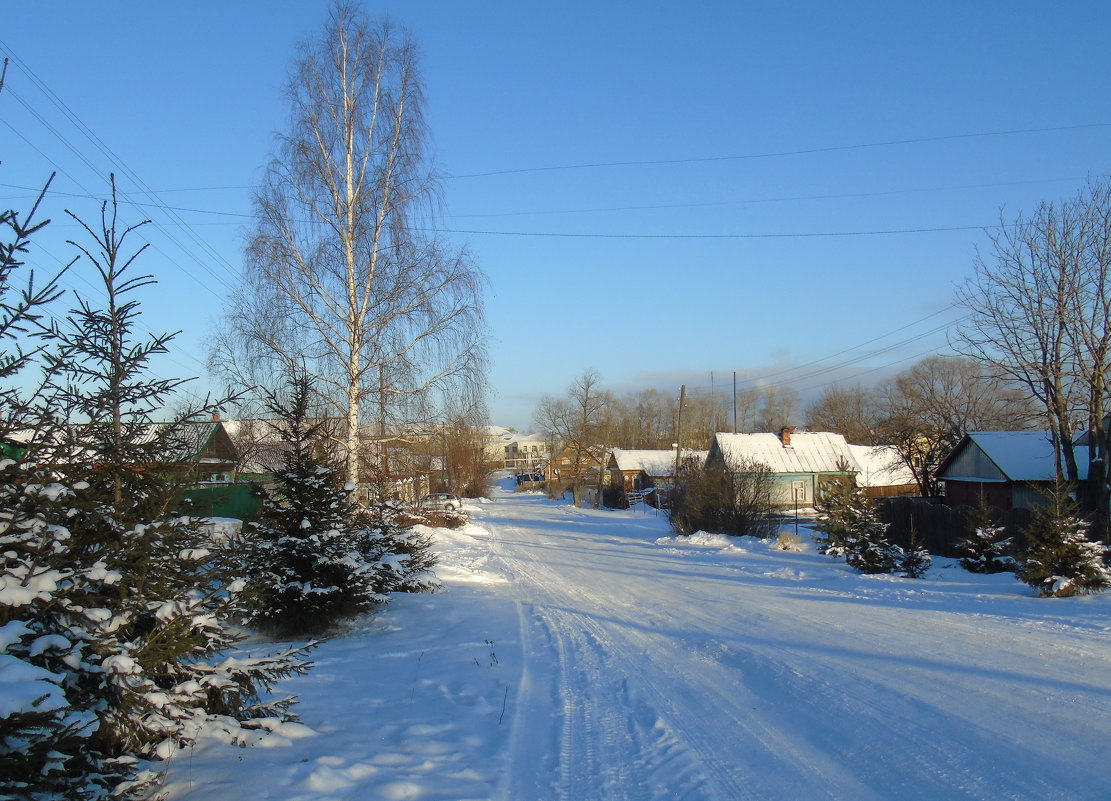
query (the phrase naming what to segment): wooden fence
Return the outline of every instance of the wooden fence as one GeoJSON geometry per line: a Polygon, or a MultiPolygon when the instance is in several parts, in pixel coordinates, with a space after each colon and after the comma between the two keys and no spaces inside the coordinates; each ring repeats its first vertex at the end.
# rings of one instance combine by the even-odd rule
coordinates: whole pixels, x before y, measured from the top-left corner
{"type": "MultiPolygon", "coordinates": [[[[962,506],[951,508],[930,499],[899,497],[876,501],[881,521],[891,524],[888,533],[890,541],[905,547],[910,543],[912,530],[918,542],[932,554],[947,557],[958,557],[962,555],[957,548],[958,543],[973,533],[968,521],[971,514],[975,511],[972,507],[962,506]]],[[[1032,514],[1028,509],[995,510],[994,518],[1006,531],[1012,539],[1011,553],[1021,550],[1024,542],[1022,529],[1029,524],[1032,514]]]]}

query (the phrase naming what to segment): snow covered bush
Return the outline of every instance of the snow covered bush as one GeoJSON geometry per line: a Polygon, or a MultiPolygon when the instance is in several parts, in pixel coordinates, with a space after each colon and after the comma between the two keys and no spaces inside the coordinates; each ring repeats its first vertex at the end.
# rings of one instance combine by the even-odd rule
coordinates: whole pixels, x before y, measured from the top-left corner
{"type": "Polygon", "coordinates": [[[974,573],[991,574],[1016,570],[1015,560],[1007,554],[1012,542],[1011,538],[1006,537],[1004,528],[996,523],[993,510],[984,503],[968,514],[967,521],[972,534],[956,543],[961,554],[960,563],[963,568],[974,573]]]}
{"type": "Polygon", "coordinates": [[[800,553],[805,551],[806,547],[803,541],[797,534],[787,531],[781,531],[777,536],[774,543],[774,547],[778,550],[788,552],[800,553]]]}
{"type": "Polygon", "coordinates": [[[276,472],[274,488],[260,488],[262,503],[258,521],[251,526],[253,542],[248,561],[249,593],[252,603],[248,621],[263,630],[284,637],[318,634],[387,600],[388,592],[420,588],[420,573],[431,565],[427,542],[416,534],[407,534],[397,524],[401,506],[385,497],[375,500],[366,511],[353,501],[354,485],[344,484],[342,467],[321,450],[324,422],[309,415],[312,385],[302,377],[291,383],[288,402],[271,395],[267,405],[279,417],[273,422],[285,447],[282,467],[276,472]]]}
{"type": "Polygon", "coordinates": [[[101,500],[86,482],[65,486],[44,473],[7,461],[0,486],[3,570],[0,574],[0,622],[5,623],[4,654],[40,672],[40,679],[55,682],[59,690],[42,704],[16,708],[25,717],[6,720],[0,753],[20,753],[25,766],[43,780],[55,773],[75,783],[62,795],[77,798],[106,787],[117,788],[137,769],[137,758],[168,758],[179,746],[193,742],[202,727],[215,725],[241,741],[262,720],[287,718],[288,700],[260,701],[275,680],[308,669],[298,648],[258,659],[223,656],[241,637],[231,626],[243,582],[230,576],[239,556],[231,543],[215,541],[197,521],[181,517],[150,523],[132,522],[101,500]],[[43,732],[45,758],[27,761],[35,751],[34,731],[43,732]],[[45,722],[26,718],[26,712],[52,716],[45,722]],[[10,731],[31,722],[30,732],[10,731]]]}
{"type": "Polygon", "coordinates": [[[1111,572],[1107,565],[1109,550],[1103,543],[1090,541],[1087,536],[1090,525],[1080,514],[1065,485],[1060,484],[1047,494],[1045,502],[1036,508],[1031,523],[1024,531],[1027,541],[1017,575],[1023,581],[1038,591],[1041,597],[1064,597],[1101,591],[1111,586],[1111,572]]]}
{"type": "Polygon", "coordinates": [[[932,557],[926,548],[919,543],[912,524],[910,540],[906,548],[893,544],[890,547],[895,566],[902,576],[908,578],[921,578],[930,569],[932,562],[932,557]]]}

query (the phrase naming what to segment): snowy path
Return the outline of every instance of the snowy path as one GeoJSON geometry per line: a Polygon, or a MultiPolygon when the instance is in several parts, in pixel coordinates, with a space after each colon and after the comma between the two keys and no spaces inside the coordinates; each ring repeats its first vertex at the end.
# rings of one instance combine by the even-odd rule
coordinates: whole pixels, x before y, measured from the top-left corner
{"type": "Polygon", "coordinates": [[[444,593],[401,597],[359,629],[320,648],[315,670],[282,688],[299,695],[306,729],[262,748],[239,749],[207,741],[174,764],[166,790],[173,801],[383,799],[539,801],[611,801],[792,799],[1107,799],[1111,790],[1111,595],[1049,601],[1035,599],[1012,578],[973,576],[957,569],[934,569],[924,581],[861,576],[815,553],[786,553],[751,539],[670,538],[664,521],[649,514],[580,510],[533,495],[501,492],[490,502],[471,505],[472,523],[457,532],[439,532],[444,593]]]}

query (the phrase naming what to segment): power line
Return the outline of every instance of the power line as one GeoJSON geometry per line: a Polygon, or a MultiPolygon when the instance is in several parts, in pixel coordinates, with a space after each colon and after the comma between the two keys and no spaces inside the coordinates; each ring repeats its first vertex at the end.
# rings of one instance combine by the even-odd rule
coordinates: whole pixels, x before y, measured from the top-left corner
{"type": "MultiPolygon", "coordinates": [[[[946,307],[859,344],[842,350],[818,359],[799,365],[769,373],[762,374],[759,379],[763,380],[805,369],[812,366],[826,363],[832,359],[887,338],[892,335],[906,330],[946,312],[951,311],[951,307],[946,307]]],[[[957,320],[949,323],[939,329],[923,334],[916,335],[913,339],[917,339],[947,328],[965,318],[963,316],[957,320]]],[[[908,340],[904,340],[897,345],[906,344],[908,340]]],[[[868,353],[865,357],[876,355],[876,353],[868,353]]]]}
{"type": "MultiPolygon", "coordinates": [[[[80,299],[81,295],[74,284],[72,279],[76,279],[86,286],[94,295],[102,295],[105,291],[105,286],[95,284],[80,271],[71,268],[59,282],[59,285],[67,289],[80,299]]],[[[64,264],[62,260],[54,253],[37,241],[34,249],[40,251],[60,265],[64,264]]],[[[206,363],[184,349],[175,352],[194,362],[202,368],[206,367],[206,363]]],[[[172,362],[190,372],[193,368],[186,365],[168,352],[159,355],[164,359],[172,362]]],[[[153,339],[158,336],[149,328],[142,326],[141,330],[153,339]]],[[[165,376],[155,375],[156,378],[166,378],[165,376]]]]}
{"type": "MultiPolygon", "coordinates": [[[[774,233],[722,234],[642,234],[620,233],[525,232],[439,228],[414,228],[414,230],[430,233],[532,237],[572,238],[637,239],[755,239],[780,238],[846,237],[946,232],[993,229],[1004,227],[997,223],[989,225],[874,230],[870,231],[842,231],[774,233]]],[[[147,204],[128,200],[129,205],[138,206],[154,205],[159,208],[256,220],[256,215],[236,212],[215,211],[192,208],[170,207],[163,204],[147,204]]],[[[74,197],[100,197],[96,195],[82,195],[75,193],[67,193],[74,197]]],[[[21,186],[0,184],[12,188],[29,189],[21,186]]],[[[186,223],[182,222],[178,224],[188,227],[186,223]]]]}
{"type": "MultiPolygon", "coordinates": [[[[94,146],[106,158],[139,187],[142,193],[153,201],[153,205],[174,220],[193,243],[217,262],[221,262],[229,271],[234,272],[235,268],[196,233],[191,228],[174,210],[161,201],[137,174],[88,126],[72,110],[68,105],[41,80],[33,70],[17,58],[6,43],[0,40],[0,46],[7,50],[16,64],[32,83],[94,146]]],[[[12,96],[71,152],[94,172],[99,172],[86,155],[16,92],[12,91],[12,96]]],[[[156,219],[151,223],[214,279],[230,291],[235,287],[226,280],[167,230],[156,219]]],[[[188,275],[203,285],[193,273],[186,271],[188,275]]]]}
{"type": "Polygon", "coordinates": [[[497,176],[513,174],[612,167],[670,165],[760,159],[857,150],[863,149],[966,139],[1088,129],[1092,128],[1111,127],[1111,123],[1087,123],[1074,125],[954,134],[832,146],[803,149],[736,155],[665,159],[599,162],[507,169],[448,176],[456,179],[497,176]]]}
{"type": "MultiPolygon", "coordinates": [[[[854,375],[854,379],[910,361],[936,354],[937,350],[934,348],[927,350],[911,356],[901,358],[883,365],[866,369],[859,372],[854,375]]],[[[828,386],[840,383],[840,380],[829,381],[795,390],[801,393],[808,392],[828,386]]]]}
{"type": "MultiPolygon", "coordinates": [[[[944,331],[963,320],[965,316],[895,342],[878,349],[874,349],[854,358],[833,364],[827,364],[830,359],[854,351],[908,329],[950,310],[944,308],[861,343],[807,363],[744,378],[747,387],[752,388],[765,381],[774,386],[789,386],[848,368],[863,361],[901,348],[922,339],[944,331]],[[825,364],[822,368],[803,375],[777,381],[768,380],[820,364],[825,364]]],[[[854,372],[851,380],[903,363],[936,353],[936,347],[911,356],[906,356],[884,364],[854,372]]],[[[799,392],[808,392],[827,386],[844,382],[844,377],[795,389],[799,392]]]]}
{"type": "Polygon", "coordinates": [[[562,215],[625,211],[664,210],[686,208],[709,208],[739,205],[751,205],[767,203],[821,200],[834,200],[890,196],[905,194],[952,191],[1080,181],[1089,177],[1079,177],[962,185],[954,186],[901,189],[879,191],[812,195],[803,195],[680,203],[602,207],[578,209],[546,210],[444,215],[448,219],[456,219],[527,216],[562,215]]]}
{"type": "Polygon", "coordinates": [[[659,234],[542,232],[505,231],[440,228],[417,228],[413,230],[433,233],[540,238],[618,239],[673,240],[726,240],[835,237],[854,237],[924,233],[995,230],[1006,226],[995,223],[984,225],[844,231],[725,234],[659,234]]]}

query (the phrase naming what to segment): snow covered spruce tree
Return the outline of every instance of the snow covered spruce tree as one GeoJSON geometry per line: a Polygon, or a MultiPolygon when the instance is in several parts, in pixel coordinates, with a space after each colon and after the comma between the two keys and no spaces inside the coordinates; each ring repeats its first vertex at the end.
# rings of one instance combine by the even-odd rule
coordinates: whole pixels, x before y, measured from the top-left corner
{"type": "Polygon", "coordinates": [[[1111,571],[1107,567],[1108,548],[1105,544],[1088,540],[1089,522],[1080,515],[1077,505],[1071,496],[1067,482],[1059,482],[1047,493],[1044,503],[1035,509],[1032,521],[1024,531],[1027,541],[1017,574],[1020,579],[1038,591],[1041,597],[1064,597],[1101,591],[1111,586],[1111,571]]]}
{"type": "Polygon", "coordinates": [[[822,535],[815,537],[819,552],[832,556],[843,556],[851,567],[863,573],[892,573],[897,565],[897,555],[886,537],[888,525],[879,520],[874,507],[852,480],[832,480],[821,489],[817,503],[818,519],[816,528],[822,535]]]}
{"type": "MultiPolygon", "coordinates": [[[[286,717],[287,698],[264,703],[259,697],[275,680],[308,669],[295,648],[271,657],[239,658],[223,656],[239,637],[229,623],[237,614],[242,581],[236,574],[236,544],[213,537],[197,520],[173,512],[179,481],[167,480],[163,467],[176,461],[179,474],[189,425],[197,414],[208,415],[207,404],[167,425],[153,425],[149,416],[164,405],[180,382],[149,379],[150,356],[165,351],[171,335],[137,343],[132,336],[139,310],[126,294],[154,281],[148,275],[130,279],[124,274],[135,259],[121,257],[129,229],[117,230],[115,201],[102,207],[99,231],[84,226],[95,244],[79,248],[96,269],[107,293],[107,308],[101,309],[78,298],[77,308],[42,332],[51,350],[43,355],[46,377],[34,408],[24,403],[23,425],[34,434],[21,441],[23,463],[5,462],[3,499],[4,571],[1,578],[6,653],[29,667],[55,675],[66,702],[57,701],[58,724],[47,736],[82,740],[73,750],[87,758],[66,761],[64,750],[53,749],[25,793],[34,797],[103,797],[107,786],[117,795],[139,790],[154,774],[129,779],[143,758],[166,757],[206,726],[222,728],[229,739],[238,740],[275,717],[286,717]],[[59,796],[50,796],[50,777],[62,773],[71,785],[59,796]]],[[[2,746],[32,752],[34,746],[17,737],[2,746]]]]}
{"type": "Polygon", "coordinates": [[[249,564],[250,622],[264,631],[284,637],[318,634],[387,600],[387,592],[420,589],[428,579],[421,572],[432,564],[425,542],[396,528],[388,501],[383,501],[373,516],[353,501],[354,484],[344,480],[344,466],[324,450],[326,419],[311,417],[312,381],[305,376],[291,380],[287,401],[270,393],[266,405],[278,418],[273,422],[285,447],[282,467],[277,473],[274,489],[261,488],[263,499],[258,521],[253,525],[257,542],[249,564]]]}
{"type": "Polygon", "coordinates": [[[997,523],[994,510],[982,501],[979,506],[967,515],[967,523],[972,533],[957,543],[957,547],[961,554],[960,563],[963,568],[974,573],[991,574],[1016,570],[1015,560],[1007,554],[1012,542],[1005,534],[1005,529],[997,523]]]}
{"type": "Polygon", "coordinates": [[[0,550],[3,554],[0,590],[0,697],[6,699],[0,721],[0,794],[4,796],[87,799],[103,797],[129,779],[135,768],[134,760],[114,758],[97,743],[97,714],[105,709],[113,691],[105,665],[121,653],[117,641],[102,630],[112,613],[99,604],[122,576],[108,569],[104,561],[74,549],[70,528],[77,501],[75,491],[53,480],[49,472],[0,458],[0,550]]]}
{"type": "Polygon", "coordinates": [[[891,544],[890,549],[896,568],[904,578],[921,578],[929,569],[932,563],[932,557],[919,540],[912,519],[908,546],[904,548],[896,544],[891,544]]]}
{"type": "MultiPolygon", "coordinates": [[[[75,554],[68,525],[72,512],[74,491],[56,482],[50,473],[0,454],[0,700],[0,798],[100,799],[125,782],[135,770],[132,763],[111,758],[91,741],[97,729],[96,710],[107,693],[106,675],[99,665],[109,650],[96,630],[105,613],[87,600],[102,594],[120,577],[100,562],[75,554]]],[[[55,278],[37,286],[32,270],[17,293],[13,291],[33,237],[48,221],[34,222],[45,188],[27,215],[12,210],[0,212],[0,313],[0,438],[6,454],[18,457],[21,450],[13,436],[31,424],[25,413],[31,398],[8,382],[33,362],[37,349],[25,350],[19,336],[41,332],[45,308],[60,296],[55,278]]]]}

